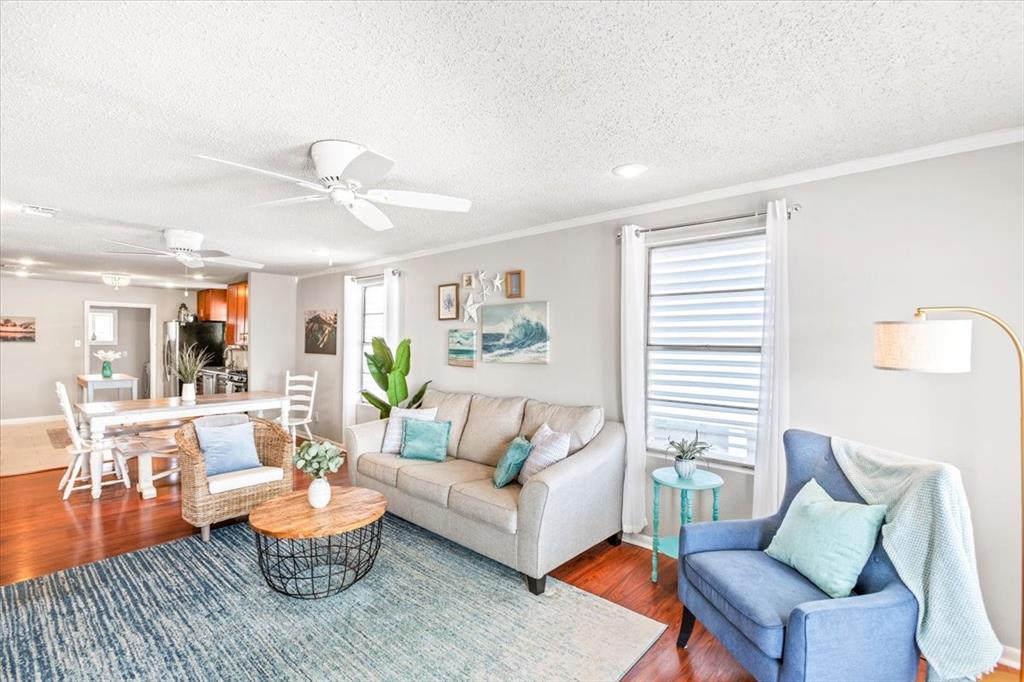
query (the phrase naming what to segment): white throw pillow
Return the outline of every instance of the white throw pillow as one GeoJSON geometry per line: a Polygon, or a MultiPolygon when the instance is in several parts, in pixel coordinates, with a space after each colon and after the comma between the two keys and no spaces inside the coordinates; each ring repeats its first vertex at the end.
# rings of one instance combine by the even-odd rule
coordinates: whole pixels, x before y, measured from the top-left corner
{"type": "Polygon", "coordinates": [[[519,474],[517,480],[521,485],[525,485],[530,477],[544,469],[566,458],[569,454],[570,440],[570,434],[555,432],[545,422],[537,430],[531,439],[532,449],[519,474]]]}
{"type": "Polygon", "coordinates": [[[392,408],[383,441],[381,453],[398,454],[401,449],[403,430],[403,423],[405,419],[432,421],[436,419],[437,407],[432,408],[414,409],[392,408]]]}

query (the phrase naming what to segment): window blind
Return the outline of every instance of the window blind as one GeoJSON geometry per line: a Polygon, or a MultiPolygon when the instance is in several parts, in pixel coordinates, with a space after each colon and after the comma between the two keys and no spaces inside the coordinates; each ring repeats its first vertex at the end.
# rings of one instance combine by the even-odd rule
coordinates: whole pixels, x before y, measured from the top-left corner
{"type": "MultiPolygon", "coordinates": [[[[363,353],[372,354],[372,338],[384,336],[385,299],[383,278],[375,277],[360,282],[362,298],[362,312],[361,316],[363,353]]],[[[364,356],[361,360],[362,373],[361,390],[365,390],[386,400],[384,393],[370,375],[364,356]]]]}
{"type": "Polygon", "coordinates": [[[650,248],[647,338],[647,439],[650,450],[665,450],[668,439],[691,438],[699,431],[701,439],[713,444],[710,457],[752,466],[754,459],[761,364],[766,248],[764,232],[650,248]]]}

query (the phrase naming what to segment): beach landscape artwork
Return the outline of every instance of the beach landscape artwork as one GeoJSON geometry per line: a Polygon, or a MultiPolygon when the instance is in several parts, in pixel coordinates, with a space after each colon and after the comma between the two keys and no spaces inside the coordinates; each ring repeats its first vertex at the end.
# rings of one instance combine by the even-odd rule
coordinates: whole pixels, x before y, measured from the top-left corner
{"type": "Polygon", "coordinates": [[[477,330],[449,329],[448,334],[448,365],[453,366],[470,368],[475,367],[477,330]]]}
{"type": "Polygon", "coordinates": [[[484,362],[508,363],[547,364],[549,360],[549,339],[548,302],[527,302],[510,304],[482,306],[482,358],[484,362]]]}
{"type": "Polygon", "coordinates": [[[0,315],[0,342],[35,342],[36,338],[36,322],[35,317],[13,316],[4,316],[0,315]]]}
{"type": "Polygon", "coordinates": [[[308,354],[326,354],[335,355],[337,347],[337,325],[338,315],[336,310],[311,310],[305,312],[304,352],[308,354]]]}

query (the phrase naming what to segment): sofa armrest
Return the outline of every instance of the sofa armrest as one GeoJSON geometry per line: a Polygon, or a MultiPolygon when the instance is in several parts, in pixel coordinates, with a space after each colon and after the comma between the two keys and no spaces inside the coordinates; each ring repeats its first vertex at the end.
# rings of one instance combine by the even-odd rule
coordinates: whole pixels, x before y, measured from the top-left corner
{"type": "Polygon", "coordinates": [[[523,487],[518,504],[518,569],[533,577],[539,577],[597,543],[621,530],[622,493],[625,464],[625,437],[622,423],[606,422],[600,433],[578,452],[532,476],[523,487]]]}
{"type": "Polygon", "coordinates": [[[916,633],[918,606],[913,594],[900,581],[894,581],[878,592],[835,599],[825,599],[801,604],[791,612],[786,630],[781,680],[810,680],[832,682],[859,679],[915,680],[919,656],[916,644],[916,633]]]}
{"type": "Polygon", "coordinates": [[[778,527],[778,521],[775,516],[749,520],[736,520],[685,524],[680,528],[679,545],[679,557],[702,552],[728,550],[757,550],[766,548],[778,527]]]}
{"type": "Polygon", "coordinates": [[[358,458],[363,454],[381,452],[388,419],[382,419],[349,426],[344,431],[344,443],[349,464],[349,470],[350,474],[355,471],[358,458]]]}

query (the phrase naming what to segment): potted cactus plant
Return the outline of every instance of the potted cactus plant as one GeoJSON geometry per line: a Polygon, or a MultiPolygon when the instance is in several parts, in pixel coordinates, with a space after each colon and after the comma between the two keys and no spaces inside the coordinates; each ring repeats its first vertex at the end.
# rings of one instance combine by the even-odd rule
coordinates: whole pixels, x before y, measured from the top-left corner
{"type": "Polygon", "coordinates": [[[676,472],[679,477],[685,479],[692,478],[696,470],[697,462],[713,445],[699,439],[699,430],[696,430],[693,441],[681,437],[679,441],[669,440],[667,449],[675,453],[674,466],[676,472]]]}
{"type": "Polygon", "coordinates": [[[385,394],[387,398],[387,402],[369,391],[364,390],[361,394],[368,403],[378,409],[381,419],[388,418],[392,407],[416,408],[422,403],[423,397],[430,381],[423,384],[413,396],[409,398],[407,379],[411,363],[411,341],[407,338],[400,342],[393,353],[383,338],[376,337],[372,339],[372,353],[364,353],[370,375],[385,394]]]}

